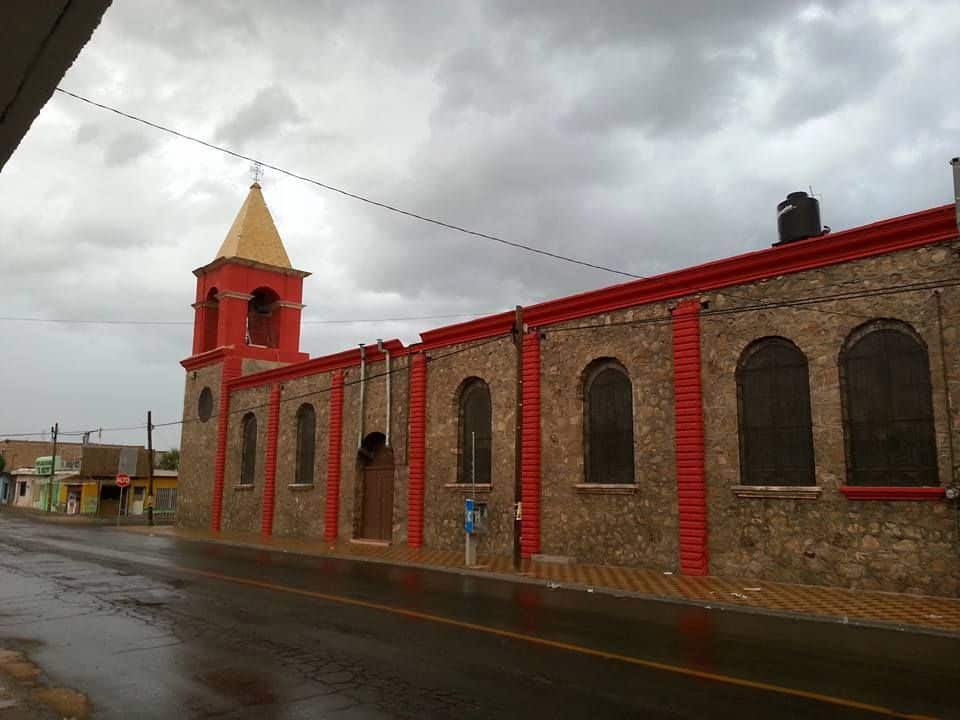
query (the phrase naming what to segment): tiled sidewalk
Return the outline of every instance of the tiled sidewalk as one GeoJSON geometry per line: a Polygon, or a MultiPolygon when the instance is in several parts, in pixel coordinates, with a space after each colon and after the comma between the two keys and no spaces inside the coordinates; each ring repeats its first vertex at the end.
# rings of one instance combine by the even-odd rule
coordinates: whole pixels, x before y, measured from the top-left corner
{"type": "Polygon", "coordinates": [[[519,572],[515,571],[509,556],[480,557],[480,565],[468,568],[463,565],[463,552],[412,549],[408,547],[346,542],[329,544],[324,541],[266,537],[257,534],[221,533],[166,527],[120,526],[120,531],[155,534],[191,540],[282,551],[306,555],[336,557],[489,575],[501,578],[593,589],[599,592],[633,595],[740,609],[804,616],[855,624],[884,625],[960,635],[960,599],[869,591],[713,577],[690,577],[622,567],[579,564],[556,564],[525,562],[519,572]]]}

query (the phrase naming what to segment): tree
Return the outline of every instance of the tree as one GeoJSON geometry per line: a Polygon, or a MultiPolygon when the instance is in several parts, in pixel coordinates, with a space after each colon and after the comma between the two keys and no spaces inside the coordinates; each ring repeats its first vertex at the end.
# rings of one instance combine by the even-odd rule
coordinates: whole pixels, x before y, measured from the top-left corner
{"type": "Polygon", "coordinates": [[[178,448],[172,448],[161,453],[158,464],[158,469],[169,470],[179,470],[180,452],[178,448]]]}

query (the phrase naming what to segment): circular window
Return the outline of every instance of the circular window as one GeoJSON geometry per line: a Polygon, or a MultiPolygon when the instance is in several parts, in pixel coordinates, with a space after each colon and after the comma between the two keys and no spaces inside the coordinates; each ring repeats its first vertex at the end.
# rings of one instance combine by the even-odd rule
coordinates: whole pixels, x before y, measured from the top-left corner
{"type": "Polygon", "coordinates": [[[201,422],[205,422],[209,420],[212,414],[213,408],[213,401],[212,392],[209,387],[204,387],[199,396],[198,403],[198,415],[201,422]]]}

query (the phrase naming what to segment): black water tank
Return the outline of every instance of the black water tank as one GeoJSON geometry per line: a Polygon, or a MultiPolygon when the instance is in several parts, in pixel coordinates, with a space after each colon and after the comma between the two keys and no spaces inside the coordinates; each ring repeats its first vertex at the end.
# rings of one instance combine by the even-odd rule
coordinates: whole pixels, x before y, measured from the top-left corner
{"type": "Polygon", "coordinates": [[[780,202],[777,207],[777,217],[779,240],[774,246],[785,244],[808,238],[823,235],[823,230],[821,224],[818,200],[801,191],[789,193],[785,201],[780,202]]]}

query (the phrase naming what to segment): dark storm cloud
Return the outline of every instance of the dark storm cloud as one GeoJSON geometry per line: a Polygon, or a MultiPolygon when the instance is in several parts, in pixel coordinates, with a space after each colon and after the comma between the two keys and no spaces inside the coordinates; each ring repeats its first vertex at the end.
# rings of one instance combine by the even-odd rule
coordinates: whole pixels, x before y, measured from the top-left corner
{"type": "Polygon", "coordinates": [[[104,151],[104,161],[107,166],[114,167],[125,165],[139,158],[156,144],[157,138],[153,136],[148,136],[143,132],[124,132],[109,142],[104,151]]]}
{"type": "MultiPolygon", "coordinates": [[[[356,2],[158,0],[152,3],[116,3],[62,84],[72,89],[340,187],[477,230],[645,276],[769,245],[775,233],[775,205],[787,192],[813,185],[823,196],[824,220],[837,229],[950,201],[947,157],[955,155],[960,119],[944,92],[960,69],[955,45],[960,9],[932,2],[671,2],[548,0],[465,2],[362,0],[356,2]]],[[[195,278],[189,271],[211,260],[247,191],[247,164],[137,126],[64,98],[55,96],[0,177],[0,225],[4,232],[5,294],[12,313],[46,317],[190,320],[195,278]]],[[[625,280],[620,276],[558,262],[393,214],[267,171],[263,189],[294,264],[315,273],[305,284],[306,318],[328,319],[493,311],[625,280]]],[[[131,423],[150,407],[157,419],[175,419],[181,412],[182,357],[190,351],[191,327],[15,326],[21,382],[0,407],[4,427],[131,423]],[[32,361],[52,357],[69,346],[71,363],[32,361]]],[[[454,320],[305,325],[302,346],[314,356],[397,334],[409,343],[422,331],[454,320]]]]}
{"type": "Polygon", "coordinates": [[[90,122],[79,125],[75,134],[75,139],[77,143],[83,144],[88,143],[96,139],[101,134],[101,127],[95,123],[90,122]]]}
{"type": "Polygon", "coordinates": [[[754,72],[761,62],[761,53],[748,50],[739,53],[709,52],[696,45],[666,45],[642,50],[623,50],[610,53],[596,62],[596,83],[576,99],[561,121],[573,132],[605,133],[614,130],[628,130],[654,135],[703,132],[708,133],[735,117],[743,74],[754,72]]]}
{"type": "Polygon", "coordinates": [[[796,25],[787,37],[789,61],[778,69],[783,89],[773,109],[773,125],[794,125],[834,112],[845,105],[869,98],[877,86],[897,65],[900,59],[895,47],[895,38],[886,33],[876,20],[858,15],[850,22],[839,22],[827,15],[796,25]]]}
{"type": "Polygon", "coordinates": [[[296,102],[287,89],[278,84],[261,89],[250,101],[239,108],[231,120],[219,126],[214,137],[232,147],[241,147],[252,140],[276,135],[301,124],[304,120],[296,102]]]}

